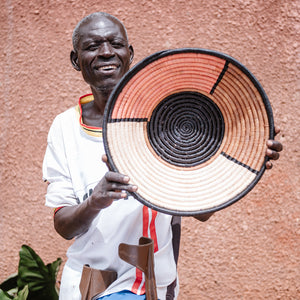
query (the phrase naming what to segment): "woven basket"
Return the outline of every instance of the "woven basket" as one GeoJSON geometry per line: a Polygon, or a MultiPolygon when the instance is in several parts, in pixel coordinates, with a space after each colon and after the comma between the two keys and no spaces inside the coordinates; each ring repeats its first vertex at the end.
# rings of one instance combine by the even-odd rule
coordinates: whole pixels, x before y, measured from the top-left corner
{"type": "Polygon", "coordinates": [[[175,215],[194,215],[216,211],[234,203],[248,193],[260,179],[265,169],[266,155],[266,140],[273,137],[274,128],[272,110],[266,94],[257,80],[244,66],[231,57],[222,53],[203,49],[186,48],[159,52],[148,57],[136,65],[124,76],[111,95],[107,104],[104,116],[103,134],[105,150],[113,170],[128,175],[133,183],[139,187],[134,197],[147,206],[162,212],[175,215]]]}

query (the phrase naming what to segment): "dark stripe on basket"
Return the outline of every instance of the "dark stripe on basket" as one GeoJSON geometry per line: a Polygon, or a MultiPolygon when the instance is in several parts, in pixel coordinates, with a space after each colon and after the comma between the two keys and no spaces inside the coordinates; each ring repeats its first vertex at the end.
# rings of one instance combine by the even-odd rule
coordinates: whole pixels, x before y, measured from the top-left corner
{"type": "Polygon", "coordinates": [[[213,94],[216,88],[222,79],[226,71],[227,71],[229,62],[227,60],[226,62],[223,69],[218,78],[216,82],[212,88],[210,92],[211,96],[213,94]]]}
{"type": "Polygon", "coordinates": [[[146,118],[119,118],[115,119],[109,119],[108,121],[109,123],[122,122],[146,122],[149,120],[146,118]]]}
{"type": "Polygon", "coordinates": [[[232,161],[237,164],[242,166],[243,167],[247,169],[253,173],[257,175],[258,175],[259,172],[258,171],[243,163],[232,157],[224,152],[221,152],[221,154],[229,160],[232,161]]]}

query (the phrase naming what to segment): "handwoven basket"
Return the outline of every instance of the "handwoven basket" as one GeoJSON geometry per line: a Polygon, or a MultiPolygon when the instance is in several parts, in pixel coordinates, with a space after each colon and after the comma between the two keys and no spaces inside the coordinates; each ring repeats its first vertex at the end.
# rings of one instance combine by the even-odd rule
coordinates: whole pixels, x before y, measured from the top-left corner
{"type": "Polygon", "coordinates": [[[104,115],[103,135],[105,150],[112,169],[130,177],[130,182],[138,186],[138,191],[133,194],[136,199],[149,207],[168,214],[188,216],[211,212],[227,207],[247,194],[260,179],[265,169],[266,155],[266,140],[274,137],[274,126],[271,106],[263,89],[257,80],[243,65],[233,58],[220,52],[202,49],[185,48],[159,52],[147,57],[126,73],[109,98],[104,115]]]}

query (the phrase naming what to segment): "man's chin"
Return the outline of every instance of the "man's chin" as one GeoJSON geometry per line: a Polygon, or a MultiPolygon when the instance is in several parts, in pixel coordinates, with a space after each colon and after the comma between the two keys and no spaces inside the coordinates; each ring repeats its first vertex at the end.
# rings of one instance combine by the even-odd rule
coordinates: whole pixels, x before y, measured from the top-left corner
{"type": "Polygon", "coordinates": [[[119,82],[121,78],[118,76],[114,78],[106,78],[102,80],[100,81],[102,82],[97,82],[100,84],[94,86],[97,90],[97,91],[102,93],[106,95],[111,93],[115,87],[119,82]]]}
{"type": "Polygon", "coordinates": [[[105,95],[109,96],[113,90],[115,86],[116,85],[107,85],[109,86],[105,86],[97,87],[97,90],[101,93],[105,95]]]}

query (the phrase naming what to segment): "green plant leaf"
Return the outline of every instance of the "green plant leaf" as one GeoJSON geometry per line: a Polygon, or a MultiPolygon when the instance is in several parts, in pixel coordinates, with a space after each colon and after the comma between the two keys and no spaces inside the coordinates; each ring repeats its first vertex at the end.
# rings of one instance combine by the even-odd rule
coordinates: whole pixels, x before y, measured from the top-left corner
{"type": "Polygon", "coordinates": [[[26,300],[28,296],[29,293],[29,289],[27,284],[22,290],[18,292],[17,296],[14,298],[12,299],[17,300],[26,300]]]}
{"type": "Polygon", "coordinates": [[[11,296],[7,293],[1,289],[0,290],[0,300],[9,300],[13,299],[13,296],[11,296]]]}
{"type": "Polygon", "coordinates": [[[29,293],[28,300],[58,300],[58,293],[56,287],[56,278],[59,268],[61,264],[62,260],[59,258],[52,263],[46,266],[40,257],[35,253],[33,249],[26,245],[22,245],[20,252],[20,258],[18,271],[18,279],[17,281],[19,289],[23,289],[27,284],[29,288],[29,293]]]}
{"type": "Polygon", "coordinates": [[[17,288],[17,283],[18,275],[19,274],[15,273],[11,275],[0,284],[0,289],[7,292],[13,289],[17,288]]]}
{"type": "Polygon", "coordinates": [[[57,260],[51,263],[47,264],[47,267],[49,271],[49,275],[50,273],[52,278],[53,277],[55,279],[55,283],[54,286],[57,294],[59,294],[59,288],[56,283],[56,280],[60,266],[62,262],[62,260],[63,259],[59,258],[57,260]]]}
{"type": "Polygon", "coordinates": [[[16,290],[15,296],[9,294],[5,292],[1,289],[0,290],[0,300],[27,300],[28,295],[29,291],[28,286],[27,284],[22,290],[17,293],[17,291],[16,290]]]}

